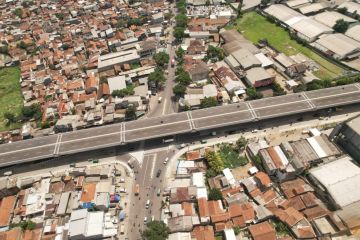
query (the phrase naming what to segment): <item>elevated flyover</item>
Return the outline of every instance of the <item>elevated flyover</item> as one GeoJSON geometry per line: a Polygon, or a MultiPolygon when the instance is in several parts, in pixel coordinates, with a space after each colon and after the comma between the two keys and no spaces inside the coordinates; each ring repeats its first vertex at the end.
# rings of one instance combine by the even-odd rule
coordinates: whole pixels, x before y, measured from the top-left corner
{"type": "Polygon", "coordinates": [[[306,112],[314,111],[327,108],[357,103],[360,103],[360,85],[357,83],[349,85],[293,94],[239,103],[204,109],[178,113],[151,118],[146,118],[134,121],[81,130],[6,144],[0,145],[0,167],[1,167],[64,155],[109,147],[138,141],[151,139],[183,133],[190,133],[196,131],[207,130],[220,127],[252,122],[306,112]]]}

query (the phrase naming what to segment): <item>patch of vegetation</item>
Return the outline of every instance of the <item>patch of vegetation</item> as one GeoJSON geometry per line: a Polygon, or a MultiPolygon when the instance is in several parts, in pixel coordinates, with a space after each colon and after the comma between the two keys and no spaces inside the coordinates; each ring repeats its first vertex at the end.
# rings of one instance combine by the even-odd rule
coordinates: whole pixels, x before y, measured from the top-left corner
{"type": "Polygon", "coordinates": [[[310,83],[306,84],[300,84],[293,89],[294,92],[309,91],[315,90],[332,87],[336,86],[340,86],[349,84],[357,82],[360,82],[360,75],[354,75],[356,76],[348,77],[343,77],[331,80],[330,79],[316,80],[310,83]]]}
{"type": "Polygon", "coordinates": [[[223,49],[218,47],[215,47],[211,45],[209,45],[207,50],[207,54],[204,59],[207,63],[208,60],[211,60],[211,62],[215,62],[223,60],[225,57],[225,53],[223,49]]]}
{"type": "Polygon", "coordinates": [[[146,230],[142,232],[142,239],[147,240],[166,240],[168,237],[170,230],[164,222],[160,221],[150,221],[152,222],[147,223],[147,229],[144,229],[146,230]]]}
{"type": "Polygon", "coordinates": [[[246,89],[246,94],[247,96],[245,100],[254,100],[263,98],[263,94],[262,93],[257,91],[256,88],[252,87],[246,89]]]}
{"type": "Polygon", "coordinates": [[[154,72],[150,73],[148,77],[148,82],[155,82],[156,86],[159,88],[165,83],[166,79],[164,75],[164,73],[162,69],[158,68],[156,68],[154,72]]]}
{"type": "Polygon", "coordinates": [[[215,97],[205,97],[201,102],[200,106],[201,108],[205,108],[214,107],[219,105],[219,103],[215,97]]]}
{"type": "Polygon", "coordinates": [[[19,79],[20,79],[20,71],[18,67],[11,67],[7,68],[0,69],[0,132],[12,129],[18,128],[22,125],[14,121],[7,124],[7,121],[5,121],[5,112],[9,117],[9,114],[15,118],[21,114],[22,105],[23,105],[19,79]]]}
{"type": "Polygon", "coordinates": [[[246,38],[255,43],[257,43],[261,40],[266,39],[268,43],[279,51],[284,53],[289,56],[294,54],[301,53],[318,63],[320,65],[320,69],[314,73],[317,77],[322,78],[333,78],[338,76],[342,73],[343,69],[336,65],[328,61],[328,60],[314,52],[310,49],[302,45],[291,39],[287,31],[274,23],[272,23],[262,16],[255,12],[250,12],[244,14],[241,18],[237,19],[235,26],[230,26],[231,28],[235,28],[241,32],[246,38]]]}
{"type": "Polygon", "coordinates": [[[122,98],[126,96],[133,95],[134,93],[134,85],[130,84],[128,85],[127,85],[125,89],[118,90],[114,90],[112,93],[112,96],[115,97],[120,97],[122,98]]]}
{"type": "Polygon", "coordinates": [[[222,143],[220,146],[219,154],[224,164],[224,168],[234,168],[246,165],[248,162],[247,158],[243,156],[240,155],[231,145],[226,143],[222,143]]]}
{"type": "Polygon", "coordinates": [[[206,159],[208,163],[209,167],[216,175],[221,173],[224,168],[224,164],[219,154],[213,151],[210,151],[206,153],[206,159]]]}
{"type": "Polygon", "coordinates": [[[155,54],[154,54],[153,58],[155,61],[158,67],[164,67],[168,64],[170,59],[169,60],[169,55],[165,52],[160,52],[155,54]]]}
{"type": "Polygon", "coordinates": [[[349,27],[349,22],[347,22],[343,19],[339,19],[339,21],[338,19],[333,27],[334,31],[340,33],[345,33],[349,27]]]}
{"type": "Polygon", "coordinates": [[[36,223],[32,222],[34,221],[28,220],[26,221],[22,221],[16,224],[11,224],[10,227],[11,228],[19,227],[23,230],[21,231],[30,230],[34,230],[36,226],[36,223]]]}
{"type": "Polygon", "coordinates": [[[211,188],[208,194],[208,200],[222,200],[223,197],[221,191],[218,189],[217,188],[213,188],[212,190],[211,188]]]}
{"type": "Polygon", "coordinates": [[[290,232],[288,228],[283,222],[277,221],[273,223],[275,229],[277,233],[277,235],[284,237],[285,236],[289,236],[290,234],[290,232]]]}

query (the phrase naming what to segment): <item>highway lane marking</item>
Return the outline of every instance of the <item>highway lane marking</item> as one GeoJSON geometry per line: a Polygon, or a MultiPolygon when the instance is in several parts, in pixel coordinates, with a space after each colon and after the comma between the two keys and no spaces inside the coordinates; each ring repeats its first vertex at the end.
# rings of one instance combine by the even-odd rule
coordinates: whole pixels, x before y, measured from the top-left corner
{"type": "Polygon", "coordinates": [[[153,179],[154,175],[155,165],[156,161],[157,153],[154,153],[152,157],[152,164],[150,172],[150,179],[153,179]]]}
{"type": "MultiPolygon", "coordinates": [[[[353,91],[343,93],[339,93],[331,95],[317,97],[311,98],[311,100],[330,99],[337,96],[349,95],[353,93],[359,93],[358,89],[353,91]]],[[[0,153],[0,155],[4,155],[28,150],[31,149],[41,148],[55,145],[57,143],[51,143],[53,144],[49,144],[40,146],[35,146],[30,148],[11,151],[0,153]]],[[[102,137],[109,136],[116,134],[119,134],[119,132],[115,132],[113,133],[105,134],[79,139],[75,139],[67,141],[61,142],[64,143],[77,142],[77,141],[102,137]]],[[[275,105],[256,108],[254,109],[257,110],[272,107],[276,107],[285,105],[294,104],[306,101],[307,100],[298,100],[300,101],[289,102],[291,103],[275,104],[275,105]]],[[[169,123],[166,125],[171,125],[184,122],[188,120],[180,120],[180,121],[169,123]]],[[[210,117],[217,117],[224,116],[230,114],[235,114],[232,112],[230,113],[216,115],[210,117]]],[[[128,132],[139,130],[143,130],[144,128],[140,129],[136,129],[125,131],[128,132]]],[[[196,118],[198,121],[198,119],[209,118],[208,116],[200,118],[196,118]]],[[[350,101],[344,102],[341,104],[352,102],[354,102],[354,100],[350,101]]],[[[173,113],[168,115],[166,116],[169,116],[174,115],[179,113],[173,113]]],[[[246,110],[242,111],[238,111],[238,113],[241,112],[249,112],[246,110]]],[[[348,84],[347,89],[351,87],[352,86],[348,84]]],[[[175,134],[179,132],[173,132],[175,133],[171,133],[171,134],[175,134]]],[[[112,127],[116,127],[115,124],[114,126],[110,126],[112,127]]],[[[334,90],[341,88],[339,87],[334,90]]],[[[152,127],[148,127],[148,128],[152,128],[153,126],[152,127]]],[[[325,106],[329,106],[331,105],[327,105],[325,106]]],[[[105,145],[109,145],[111,144],[107,144],[105,145]]],[[[161,125],[158,126],[161,127],[161,125]]],[[[319,91],[321,90],[316,90],[319,91]]],[[[162,117],[157,117],[160,118],[162,117]]],[[[181,131],[182,132],[185,130],[181,131]]],[[[160,135],[163,136],[165,135],[160,135]]]]}
{"type": "Polygon", "coordinates": [[[253,118],[253,119],[257,119],[258,118],[256,113],[251,104],[252,103],[246,102],[246,105],[251,114],[253,118]]]}
{"type": "Polygon", "coordinates": [[[188,118],[189,124],[191,130],[195,129],[195,126],[192,118],[191,111],[187,111],[186,113],[188,118]]]}
{"type": "Polygon", "coordinates": [[[317,107],[315,105],[309,98],[306,94],[307,93],[303,92],[301,94],[305,99],[312,109],[315,109],[317,107]]]}
{"type": "Polygon", "coordinates": [[[163,104],[162,115],[165,115],[166,106],[167,100],[168,99],[164,99],[163,104]]]}

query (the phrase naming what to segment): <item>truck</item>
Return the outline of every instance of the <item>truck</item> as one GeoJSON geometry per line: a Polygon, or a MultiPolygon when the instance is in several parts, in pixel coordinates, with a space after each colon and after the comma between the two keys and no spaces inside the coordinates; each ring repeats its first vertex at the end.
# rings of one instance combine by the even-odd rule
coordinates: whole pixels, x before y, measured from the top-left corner
{"type": "Polygon", "coordinates": [[[174,67],[175,65],[175,58],[172,58],[171,61],[171,67],[174,67]]]}

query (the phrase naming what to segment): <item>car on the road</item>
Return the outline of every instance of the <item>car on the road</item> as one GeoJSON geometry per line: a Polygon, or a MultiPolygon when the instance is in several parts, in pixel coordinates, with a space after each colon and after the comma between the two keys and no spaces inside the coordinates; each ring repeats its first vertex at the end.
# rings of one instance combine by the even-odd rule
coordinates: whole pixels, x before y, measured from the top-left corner
{"type": "Polygon", "coordinates": [[[146,225],[147,221],[147,217],[144,217],[144,222],[146,225]]]}
{"type": "Polygon", "coordinates": [[[160,196],[161,195],[161,191],[160,187],[157,191],[157,196],[160,196]]]}
{"type": "Polygon", "coordinates": [[[259,132],[258,131],[258,129],[254,129],[250,132],[255,133],[259,132]]]}
{"type": "Polygon", "coordinates": [[[200,142],[203,144],[207,143],[207,140],[202,139],[200,142]]]}
{"type": "Polygon", "coordinates": [[[159,178],[161,174],[161,170],[160,168],[157,172],[156,177],[159,178]]]}
{"type": "Polygon", "coordinates": [[[170,158],[166,157],[163,163],[166,164],[167,164],[167,163],[169,159],[170,158]]]}
{"type": "Polygon", "coordinates": [[[150,200],[147,200],[146,205],[145,204],[146,209],[148,209],[150,205],[150,200]]]}

